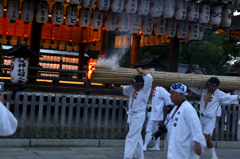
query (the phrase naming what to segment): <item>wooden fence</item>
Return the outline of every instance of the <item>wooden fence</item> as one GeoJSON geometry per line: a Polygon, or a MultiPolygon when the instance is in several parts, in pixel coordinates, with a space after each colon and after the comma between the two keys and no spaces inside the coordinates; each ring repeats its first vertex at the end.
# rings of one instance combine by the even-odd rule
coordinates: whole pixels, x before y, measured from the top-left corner
{"type": "MultiPolygon", "coordinates": [[[[124,139],[128,131],[127,118],[125,107],[127,106],[128,102],[127,98],[84,95],[55,94],[47,93],[18,92],[14,95],[9,92],[5,92],[6,96],[6,105],[18,120],[18,128],[15,134],[8,138],[43,138],[60,139],[76,138],[99,139],[124,139]]],[[[214,140],[226,140],[237,141],[237,122],[240,117],[240,112],[239,105],[222,105],[222,116],[216,123],[216,128],[213,137],[214,140]]],[[[191,102],[198,111],[199,107],[199,102],[191,102]]]]}

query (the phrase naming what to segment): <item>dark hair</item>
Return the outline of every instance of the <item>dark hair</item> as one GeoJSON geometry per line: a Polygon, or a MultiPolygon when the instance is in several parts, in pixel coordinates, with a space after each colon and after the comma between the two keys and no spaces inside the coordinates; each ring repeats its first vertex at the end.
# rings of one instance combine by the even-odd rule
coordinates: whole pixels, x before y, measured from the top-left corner
{"type": "Polygon", "coordinates": [[[219,86],[220,84],[220,80],[216,77],[212,77],[208,80],[208,84],[215,85],[219,86]]]}
{"type": "Polygon", "coordinates": [[[142,76],[140,75],[138,75],[134,77],[134,82],[135,82],[139,84],[144,84],[144,80],[142,76]]]}

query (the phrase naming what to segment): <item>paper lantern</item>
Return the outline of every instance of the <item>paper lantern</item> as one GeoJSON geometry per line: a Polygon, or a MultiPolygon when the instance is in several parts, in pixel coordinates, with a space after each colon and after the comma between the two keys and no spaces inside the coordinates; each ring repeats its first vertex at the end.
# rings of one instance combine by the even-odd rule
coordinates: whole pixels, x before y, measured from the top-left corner
{"type": "Polygon", "coordinates": [[[53,24],[55,24],[55,26],[61,26],[59,25],[63,24],[64,20],[64,6],[60,3],[55,3],[53,6],[52,21],[53,24]]]}
{"type": "Polygon", "coordinates": [[[155,36],[156,34],[159,38],[165,33],[166,21],[163,17],[159,17],[161,18],[154,19],[154,30],[155,36]]]}
{"type": "Polygon", "coordinates": [[[152,17],[158,17],[162,16],[163,8],[163,0],[152,0],[150,6],[150,13],[152,17]]]}
{"type": "Polygon", "coordinates": [[[155,35],[151,35],[149,36],[150,38],[150,46],[155,46],[156,45],[155,42],[155,35]]]}
{"type": "Polygon", "coordinates": [[[210,18],[210,12],[211,10],[210,5],[206,4],[200,4],[199,7],[199,15],[198,22],[202,24],[205,24],[209,22],[210,18]]]}
{"type": "Polygon", "coordinates": [[[63,50],[61,51],[65,50],[66,46],[65,47],[66,43],[65,41],[60,41],[59,46],[59,50],[63,50]]]}
{"type": "Polygon", "coordinates": [[[154,21],[153,17],[149,15],[143,17],[142,31],[143,35],[148,36],[151,34],[152,34],[154,21]]]}
{"type": "Polygon", "coordinates": [[[81,0],[70,0],[71,5],[72,4],[78,5],[83,1],[81,0]]]}
{"type": "MultiPolygon", "coordinates": [[[[79,45],[80,44],[76,43],[74,45],[74,51],[77,52],[79,51],[79,45]]],[[[77,63],[78,63],[78,62],[77,61],[77,63]]]]}
{"type": "Polygon", "coordinates": [[[8,0],[7,3],[7,11],[6,15],[7,17],[10,21],[11,22],[15,22],[19,17],[19,7],[20,3],[19,5],[19,0],[8,0]]]}
{"type": "Polygon", "coordinates": [[[144,40],[144,45],[146,46],[150,46],[150,37],[148,36],[146,37],[145,35],[144,40]]]}
{"type": "Polygon", "coordinates": [[[84,8],[93,8],[95,1],[96,0],[83,0],[83,3],[82,4],[84,8]]]}
{"type": "Polygon", "coordinates": [[[51,44],[50,40],[44,40],[43,45],[44,48],[46,49],[50,48],[51,44]]]}
{"type": "Polygon", "coordinates": [[[167,43],[167,39],[166,32],[161,38],[161,40],[162,44],[166,44],[167,43]]]}
{"type": "Polygon", "coordinates": [[[188,2],[187,13],[187,21],[192,22],[194,22],[198,20],[199,16],[199,4],[198,4],[195,2],[188,2]]]}
{"type": "Polygon", "coordinates": [[[121,12],[118,17],[118,28],[120,32],[125,32],[129,31],[130,23],[129,15],[124,12],[121,12]]]}
{"type": "Polygon", "coordinates": [[[223,8],[221,16],[221,24],[220,22],[221,27],[230,27],[232,19],[231,18],[232,14],[230,9],[226,8],[223,8]]]}
{"type": "Polygon", "coordinates": [[[201,23],[199,26],[199,32],[197,40],[202,40],[204,32],[204,27],[201,23]]]}
{"type": "Polygon", "coordinates": [[[123,35],[119,35],[118,44],[119,48],[123,48],[123,35]]]}
{"type": "Polygon", "coordinates": [[[58,41],[53,41],[51,44],[51,48],[54,49],[56,49],[58,45],[58,41]]]}
{"type": "Polygon", "coordinates": [[[26,83],[27,76],[28,72],[28,59],[26,58],[21,58],[13,57],[13,58],[11,62],[11,73],[10,71],[11,82],[15,84],[22,84],[26,83]]]}
{"type": "Polygon", "coordinates": [[[175,19],[167,19],[166,22],[166,28],[165,33],[167,38],[170,39],[174,37],[176,33],[176,28],[177,24],[175,19]]]}
{"type": "Polygon", "coordinates": [[[186,37],[190,40],[197,40],[198,39],[199,31],[199,23],[195,22],[190,22],[189,24],[188,33],[188,37],[186,37]]]}
{"type": "Polygon", "coordinates": [[[4,0],[0,0],[0,18],[3,17],[4,13],[4,0]]]}
{"type": "Polygon", "coordinates": [[[173,18],[175,10],[175,0],[163,0],[163,17],[166,18],[173,18]]]}
{"type": "Polygon", "coordinates": [[[136,3],[139,1],[135,0],[127,0],[125,5],[125,9],[127,13],[136,13],[138,4],[136,3]]]}
{"type": "Polygon", "coordinates": [[[178,20],[185,20],[187,15],[187,4],[185,0],[178,0],[176,1],[175,12],[175,19],[178,20]]]}
{"type": "Polygon", "coordinates": [[[145,45],[145,36],[143,35],[141,35],[140,46],[140,47],[144,47],[145,45]]]}
{"type": "Polygon", "coordinates": [[[213,6],[211,9],[210,16],[210,21],[209,21],[212,26],[214,27],[218,27],[220,25],[221,19],[221,15],[222,9],[220,5],[215,5],[217,6],[213,6]]]}
{"type": "Polygon", "coordinates": [[[115,13],[111,11],[108,11],[105,16],[105,21],[106,19],[105,23],[105,27],[107,31],[114,31],[116,28],[116,24],[117,22],[116,21],[117,17],[115,13]]]}
{"type": "Polygon", "coordinates": [[[149,13],[150,5],[150,1],[148,0],[139,0],[138,3],[138,14],[141,15],[148,15],[149,13]]]}
{"type": "Polygon", "coordinates": [[[110,5],[110,0],[98,0],[98,6],[99,10],[106,11],[109,9],[110,5]]]}
{"type": "Polygon", "coordinates": [[[67,5],[66,12],[66,16],[65,21],[67,25],[71,27],[75,25],[76,25],[77,21],[77,16],[78,12],[77,5],[69,5],[68,7],[67,5]]]}
{"type": "Polygon", "coordinates": [[[91,23],[90,21],[91,25],[91,28],[95,31],[96,31],[101,28],[103,19],[103,14],[100,10],[96,8],[96,9],[93,10],[91,16],[91,23]]]}
{"type": "Polygon", "coordinates": [[[11,36],[10,43],[12,45],[17,45],[18,37],[16,36],[11,36]]]}
{"type": "Polygon", "coordinates": [[[124,0],[112,0],[111,3],[111,8],[113,12],[122,12],[123,10],[124,4],[124,0]]]}
{"type": "Polygon", "coordinates": [[[43,1],[39,2],[38,2],[37,6],[36,9],[37,7],[36,14],[36,20],[38,23],[42,23],[43,24],[47,22],[48,20],[49,8],[49,4],[47,2],[43,1]]]}
{"type": "Polygon", "coordinates": [[[33,20],[34,14],[34,3],[35,2],[26,0],[22,2],[21,18],[24,22],[26,24],[27,24],[33,20]]]}
{"type": "Polygon", "coordinates": [[[90,24],[90,9],[82,8],[79,10],[79,26],[83,28],[81,29],[86,29],[90,24]]]}
{"type": "Polygon", "coordinates": [[[177,35],[180,40],[186,39],[188,34],[188,21],[178,21],[177,26],[177,35]]]}
{"type": "Polygon", "coordinates": [[[123,35],[123,48],[129,48],[131,45],[131,36],[129,35],[123,35]]]}
{"type": "Polygon", "coordinates": [[[119,48],[119,44],[118,46],[119,42],[119,36],[117,36],[119,35],[115,36],[115,41],[114,48],[119,48]]]}
{"type": "Polygon", "coordinates": [[[130,33],[134,35],[138,34],[140,32],[141,26],[141,16],[137,14],[133,14],[131,17],[130,26],[130,33]]]}

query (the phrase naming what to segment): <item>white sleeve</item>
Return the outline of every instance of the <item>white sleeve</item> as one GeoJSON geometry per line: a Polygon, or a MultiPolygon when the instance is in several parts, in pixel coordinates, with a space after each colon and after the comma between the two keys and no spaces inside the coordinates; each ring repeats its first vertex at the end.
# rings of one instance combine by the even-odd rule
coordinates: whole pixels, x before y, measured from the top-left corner
{"type": "Polygon", "coordinates": [[[129,86],[124,86],[123,89],[123,95],[128,96],[130,96],[133,89],[133,86],[131,85],[127,85],[129,86]]]}
{"type": "Polygon", "coordinates": [[[240,90],[235,90],[233,93],[233,94],[238,95],[240,95],[240,90]]]}
{"type": "Polygon", "coordinates": [[[17,121],[17,120],[13,115],[2,103],[1,101],[0,104],[0,136],[7,136],[11,135],[16,132],[18,122],[17,121]]]}
{"type": "Polygon", "coordinates": [[[202,89],[191,87],[189,87],[189,90],[196,94],[201,95],[202,93],[202,89]]]}
{"type": "Polygon", "coordinates": [[[150,94],[152,83],[153,79],[151,75],[150,74],[146,74],[148,75],[143,76],[144,82],[143,91],[150,94]]]}
{"type": "Polygon", "coordinates": [[[161,93],[164,99],[165,103],[163,104],[168,105],[173,105],[173,104],[170,97],[170,93],[164,88],[162,88],[161,91],[161,93]]]}
{"type": "Polygon", "coordinates": [[[227,94],[219,90],[218,89],[219,95],[219,96],[221,104],[238,104],[239,103],[238,99],[238,95],[233,95],[227,94]]]}

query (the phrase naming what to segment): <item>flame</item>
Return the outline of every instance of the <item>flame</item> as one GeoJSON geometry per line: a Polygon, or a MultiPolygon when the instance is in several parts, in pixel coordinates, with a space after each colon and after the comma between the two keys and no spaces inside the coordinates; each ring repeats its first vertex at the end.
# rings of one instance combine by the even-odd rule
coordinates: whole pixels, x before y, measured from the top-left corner
{"type": "Polygon", "coordinates": [[[95,66],[98,59],[94,59],[92,58],[88,60],[87,72],[86,73],[88,81],[89,80],[91,80],[94,70],[96,69],[95,66]]]}

